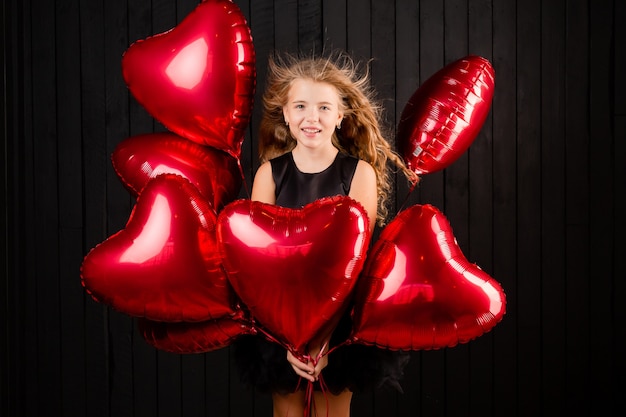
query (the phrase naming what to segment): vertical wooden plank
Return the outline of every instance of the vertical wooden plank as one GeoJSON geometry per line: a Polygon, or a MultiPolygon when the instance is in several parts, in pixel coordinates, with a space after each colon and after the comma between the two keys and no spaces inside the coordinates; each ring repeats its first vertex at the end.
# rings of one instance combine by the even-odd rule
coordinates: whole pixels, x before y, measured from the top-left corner
{"type": "MultiPolygon", "coordinates": [[[[444,170],[444,205],[439,207],[444,212],[450,223],[455,237],[462,251],[469,257],[469,203],[469,169],[468,152],[467,151],[444,170]]],[[[453,415],[463,415],[467,414],[470,397],[469,381],[470,375],[469,344],[460,344],[450,349],[446,349],[445,386],[446,398],[451,399],[446,402],[446,413],[453,415]]],[[[466,0],[449,0],[444,3],[444,61],[446,65],[467,55],[468,45],[468,5],[466,0]]]]}
{"type": "MultiPolygon", "coordinates": [[[[132,45],[149,37],[154,35],[152,21],[152,9],[150,1],[127,1],[127,29],[128,33],[125,46],[120,45],[122,48],[122,55],[117,59],[118,67],[118,71],[122,72],[122,65],[121,63],[123,55],[132,45]]],[[[154,119],[141,104],[139,104],[129,90],[128,93],[129,136],[150,133],[154,131],[154,119]]],[[[129,88],[126,84],[125,88],[129,88]]]]}
{"type": "MultiPolygon", "coordinates": [[[[158,351],[156,356],[157,360],[157,409],[158,415],[165,415],[174,417],[178,416],[182,416],[182,375],[181,366],[182,362],[180,356],[166,352],[158,351]]],[[[178,20],[176,2],[172,0],[153,0],[151,9],[152,27],[152,34],[155,35],[169,31],[176,27],[178,20]]],[[[162,124],[155,119],[155,131],[161,132],[167,130],[162,124]]]]}
{"type": "MultiPolygon", "coordinates": [[[[256,136],[262,112],[261,99],[265,85],[268,57],[274,50],[275,42],[275,18],[276,14],[274,2],[271,0],[252,1],[240,6],[245,15],[249,16],[248,21],[252,31],[256,55],[257,71],[257,86],[254,100],[255,104],[249,128],[250,132],[248,150],[248,159],[242,159],[243,167],[246,173],[246,181],[250,190],[253,177],[258,167],[258,147],[256,136]]],[[[246,389],[242,386],[236,366],[230,353],[230,407],[231,416],[264,416],[272,412],[271,396],[257,393],[246,389]]]]}
{"type": "MultiPolygon", "coordinates": [[[[623,138],[626,138],[626,83],[623,76],[626,72],[626,50],[621,46],[626,45],[626,27],[622,23],[626,18],[626,4],[622,2],[614,2],[614,10],[613,23],[615,30],[615,39],[613,47],[614,60],[613,81],[615,87],[613,103],[614,109],[614,153],[613,164],[615,168],[615,178],[613,194],[617,197],[614,202],[615,223],[614,235],[615,247],[614,253],[619,254],[626,253],[626,242],[624,238],[626,234],[626,223],[625,216],[621,214],[626,212],[626,207],[623,200],[619,197],[626,188],[626,168],[622,162],[626,159],[626,148],[623,138]]],[[[617,306],[613,323],[613,346],[612,355],[614,359],[612,393],[611,402],[613,406],[613,411],[617,414],[621,400],[621,391],[619,387],[626,386],[626,359],[622,353],[626,342],[626,337],[619,323],[624,323],[626,319],[626,305],[622,302],[626,297],[626,284],[619,274],[614,274],[613,305],[617,306]]],[[[620,256],[614,257],[613,270],[618,271],[622,269],[620,256]]]]}
{"type": "MultiPolygon", "coordinates": [[[[102,117],[105,117],[106,153],[108,158],[106,168],[106,189],[107,235],[111,236],[124,228],[128,220],[132,207],[131,197],[128,191],[123,185],[112,166],[110,157],[118,143],[129,136],[128,92],[122,76],[121,65],[121,56],[129,45],[128,34],[128,11],[126,2],[108,3],[104,11],[104,47],[105,93],[106,107],[102,117]]],[[[133,323],[130,317],[109,308],[108,326],[110,353],[110,400],[111,414],[117,416],[133,416],[133,364],[132,337],[133,323]]]]}
{"type": "MultiPolygon", "coordinates": [[[[157,383],[158,365],[156,349],[146,343],[136,330],[137,323],[133,320],[131,329],[132,373],[132,404],[131,409],[135,417],[156,417],[158,413],[158,387],[157,383]]],[[[134,44],[153,35],[152,22],[152,9],[150,1],[128,1],[127,6],[127,32],[126,45],[120,44],[119,46],[123,53],[134,44]]],[[[132,95],[128,89],[126,93],[128,102],[128,136],[153,133],[155,124],[154,119],[147,111],[132,95]]],[[[119,71],[122,71],[121,57],[117,60],[119,71]]],[[[121,137],[120,142],[126,139],[121,137]]]]}
{"type": "MultiPolygon", "coordinates": [[[[420,30],[419,43],[420,59],[419,63],[420,69],[420,86],[445,65],[444,48],[444,3],[433,0],[420,1],[420,30]]],[[[446,362],[447,349],[435,350],[421,352],[421,382],[422,386],[420,411],[422,415],[435,416],[445,416],[446,362]]],[[[419,203],[424,204],[431,204],[444,212],[444,175],[442,171],[424,175],[417,190],[419,194],[419,203]]]]}
{"type": "MultiPolygon", "coordinates": [[[[371,29],[372,35],[371,45],[372,49],[371,78],[372,84],[376,92],[376,96],[383,108],[382,120],[384,132],[394,131],[392,129],[395,124],[396,102],[395,104],[396,88],[395,77],[396,55],[395,48],[388,47],[395,44],[395,30],[391,29],[395,27],[395,8],[393,3],[388,3],[374,2],[372,5],[371,21],[372,25],[371,29]]],[[[390,142],[392,146],[395,146],[395,139],[387,134],[386,139],[390,142]]]]}
{"type": "MultiPolygon", "coordinates": [[[[372,38],[371,42],[372,54],[371,70],[372,84],[376,92],[376,98],[382,107],[382,125],[383,133],[392,146],[395,147],[395,139],[391,134],[395,125],[396,104],[395,100],[396,90],[395,68],[396,64],[396,48],[391,48],[390,45],[395,45],[396,41],[395,21],[396,15],[395,2],[376,2],[371,2],[371,28],[372,38]]],[[[358,414],[362,416],[397,415],[397,403],[398,393],[390,389],[374,389],[373,404],[368,414],[358,414]]],[[[394,194],[388,197],[393,200],[394,194]]],[[[396,188],[394,183],[392,190],[396,188]]]]}
{"type": "Polygon", "coordinates": [[[37,301],[37,355],[31,359],[36,360],[38,371],[39,399],[39,414],[48,413],[61,414],[60,349],[58,334],[60,329],[59,282],[59,246],[58,225],[59,205],[56,187],[58,167],[57,154],[57,122],[55,53],[55,14],[54,1],[38,2],[31,12],[33,28],[32,38],[33,58],[33,114],[37,115],[37,121],[33,125],[33,159],[36,170],[33,186],[36,217],[32,219],[37,239],[31,255],[36,259],[35,276],[37,291],[34,295],[37,301]]]}
{"type": "MultiPolygon", "coordinates": [[[[182,396],[181,412],[183,416],[228,415],[228,410],[219,407],[220,403],[227,404],[228,392],[226,384],[222,384],[219,386],[208,386],[207,379],[205,370],[206,362],[211,359],[201,354],[181,355],[181,398],[182,396]]],[[[177,25],[189,15],[200,3],[195,0],[176,0],[177,10],[177,25]]],[[[220,378],[228,378],[227,367],[224,367],[225,372],[220,374],[220,378]]]]}
{"type": "MultiPolygon", "coordinates": [[[[445,49],[444,20],[444,6],[442,2],[433,0],[425,0],[420,3],[420,34],[419,41],[420,59],[419,63],[420,67],[420,86],[445,65],[445,58],[444,53],[445,49]]],[[[419,194],[419,201],[423,204],[431,204],[445,212],[444,199],[444,175],[442,171],[437,172],[424,175],[417,190],[419,194]]]]}
{"type": "Polygon", "coordinates": [[[278,52],[298,53],[299,31],[299,5],[297,0],[276,0],[274,6],[274,20],[275,24],[273,33],[274,37],[274,47],[278,52]]]}
{"type": "MultiPolygon", "coordinates": [[[[350,53],[354,60],[367,66],[367,62],[372,56],[371,50],[372,26],[371,13],[372,1],[367,2],[352,0],[347,0],[347,19],[345,23],[347,34],[347,52],[350,53]]],[[[352,413],[355,415],[371,415],[373,404],[373,392],[369,391],[355,394],[352,403],[352,413]]]]}
{"type": "Polygon", "coordinates": [[[323,50],[346,50],[347,44],[347,35],[346,26],[348,9],[347,11],[347,0],[323,0],[322,5],[322,25],[324,38],[323,50]]]}
{"type": "Polygon", "coordinates": [[[240,381],[237,374],[231,375],[229,366],[230,354],[228,348],[223,348],[205,354],[204,369],[205,384],[206,394],[205,415],[210,416],[218,416],[222,415],[227,416],[235,416],[230,411],[230,404],[231,398],[229,384],[230,380],[240,381]]]}
{"type": "Polygon", "coordinates": [[[358,61],[368,60],[371,56],[371,0],[367,1],[357,0],[347,0],[347,19],[345,23],[347,32],[347,51],[358,61]]]}
{"type": "Polygon", "coordinates": [[[518,67],[516,96],[518,112],[517,123],[517,228],[521,233],[517,237],[519,279],[517,283],[518,299],[518,361],[520,372],[518,379],[518,395],[524,399],[518,406],[518,415],[539,415],[542,405],[541,384],[536,383],[541,380],[541,256],[541,207],[540,194],[542,177],[540,171],[541,153],[541,106],[541,67],[540,56],[541,46],[540,9],[540,1],[533,1],[522,4],[517,3],[517,57],[518,67]]]}
{"type": "MultiPolygon", "coordinates": [[[[419,39],[420,29],[420,3],[410,0],[396,0],[396,32],[395,36],[396,52],[396,61],[395,68],[396,88],[395,127],[397,128],[402,112],[410,97],[419,86],[420,72],[419,58],[420,54],[420,43],[419,39]]],[[[405,373],[402,385],[404,393],[399,397],[397,413],[398,417],[411,417],[420,416],[421,394],[421,352],[412,352],[409,363],[405,369],[405,373]]],[[[403,179],[401,175],[397,175],[395,202],[395,213],[416,203],[418,192],[409,192],[409,184],[403,179]]],[[[396,140],[396,151],[398,145],[396,140]]]]}
{"type": "MultiPolygon", "coordinates": [[[[468,199],[469,216],[468,249],[467,256],[470,261],[476,264],[493,277],[494,203],[493,125],[491,111],[481,129],[468,151],[469,192],[468,199]]],[[[469,415],[494,415],[494,335],[491,331],[468,344],[470,352],[468,359],[470,371],[469,390],[469,415]]],[[[492,0],[470,0],[468,6],[468,53],[478,55],[487,59],[493,64],[494,13],[492,0]]]]}
{"type": "MultiPolygon", "coordinates": [[[[103,3],[83,0],[80,4],[81,79],[82,141],[84,174],[83,179],[84,189],[83,193],[84,207],[83,242],[85,254],[106,238],[106,174],[109,158],[106,150],[105,115],[105,60],[103,47],[104,39],[103,3]]],[[[109,416],[109,400],[108,344],[106,307],[93,301],[90,297],[86,297],[85,313],[86,351],[86,400],[90,414],[94,416],[109,416]]]]}
{"type": "MultiPolygon", "coordinates": [[[[187,417],[198,417],[206,415],[227,415],[227,411],[221,410],[217,413],[217,408],[211,407],[207,407],[207,401],[208,394],[205,382],[205,356],[200,354],[189,354],[180,356],[181,364],[181,415],[187,417]]],[[[221,377],[227,377],[224,373],[221,377]]]]}
{"type": "MultiPolygon", "coordinates": [[[[155,35],[163,33],[173,29],[176,25],[178,17],[176,11],[176,5],[175,0],[151,0],[151,9],[152,31],[151,35],[155,35]]],[[[166,132],[169,130],[157,119],[153,117],[154,132],[166,132]]]]}
{"type": "Polygon", "coordinates": [[[298,11],[298,49],[302,52],[319,54],[323,52],[322,8],[322,0],[299,0],[297,9],[298,11]]]}
{"type": "Polygon", "coordinates": [[[516,118],[517,114],[516,67],[516,2],[511,0],[493,2],[493,64],[495,72],[495,87],[491,113],[493,128],[493,269],[492,274],[502,285],[506,295],[506,314],[500,324],[493,330],[494,342],[494,398],[493,415],[517,416],[518,398],[516,387],[518,365],[516,352],[517,340],[517,311],[516,236],[517,232],[516,217],[517,202],[516,173],[516,118]]]}
{"type": "MultiPolygon", "coordinates": [[[[403,111],[413,93],[419,88],[421,67],[419,63],[420,51],[420,3],[410,0],[396,0],[396,63],[395,67],[396,89],[396,106],[394,139],[397,132],[397,127],[403,111]]],[[[401,176],[397,174],[396,190],[395,213],[417,203],[418,191],[410,192],[408,181],[401,180],[401,176]]],[[[397,140],[394,140],[396,145],[396,151],[398,147],[397,140]]]]}
{"type": "Polygon", "coordinates": [[[7,307],[7,355],[6,360],[7,372],[3,378],[3,410],[8,415],[24,415],[27,395],[31,395],[28,384],[33,382],[32,377],[35,367],[27,365],[33,361],[27,359],[27,354],[33,350],[28,344],[27,333],[28,329],[27,314],[30,306],[24,298],[33,299],[28,291],[30,278],[28,265],[25,261],[29,226],[32,213],[24,185],[31,172],[27,170],[29,163],[25,151],[26,145],[30,139],[25,121],[25,117],[30,107],[26,106],[31,89],[26,85],[30,77],[30,67],[26,65],[26,58],[30,53],[27,46],[29,24],[23,11],[29,7],[29,2],[6,1],[3,20],[5,50],[6,80],[3,87],[5,94],[6,149],[5,160],[7,187],[7,207],[6,230],[8,234],[6,251],[7,307]]]}
{"type": "Polygon", "coordinates": [[[197,0],[174,0],[176,4],[176,23],[177,25],[189,15],[201,2],[197,0]]]}
{"type": "Polygon", "coordinates": [[[181,365],[181,356],[177,354],[161,351],[157,351],[158,374],[157,385],[158,389],[157,404],[158,415],[163,416],[182,417],[182,388],[181,365]]]}
{"type": "Polygon", "coordinates": [[[132,334],[133,370],[133,400],[132,409],[135,417],[156,417],[159,415],[158,404],[158,365],[157,350],[150,345],[148,345],[139,333],[137,329],[137,322],[134,320],[132,334]]]}
{"type": "Polygon", "coordinates": [[[589,226],[590,234],[590,258],[593,262],[590,272],[589,302],[590,312],[590,376],[587,394],[598,401],[608,401],[613,389],[611,376],[614,365],[614,359],[610,354],[614,342],[612,338],[612,326],[607,317],[611,317],[612,311],[611,305],[613,286],[613,264],[615,219],[614,204],[614,168],[610,156],[614,150],[615,136],[611,130],[612,86],[606,81],[611,79],[612,66],[611,47],[613,39],[613,28],[610,24],[613,14],[613,0],[589,2],[590,46],[590,60],[593,64],[590,68],[589,77],[590,119],[591,144],[588,157],[590,173],[589,201],[591,214],[589,226]]]}
{"type": "Polygon", "coordinates": [[[59,218],[60,256],[60,289],[59,294],[61,327],[60,331],[61,351],[60,364],[61,368],[62,404],[62,416],[84,416],[87,409],[85,398],[85,353],[83,341],[85,337],[84,307],[85,293],[80,283],[79,270],[83,254],[82,242],[83,194],[81,142],[80,57],[80,29],[78,0],[58,0],[56,4],[56,42],[57,46],[56,63],[58,102],[58,148],[59,174],[58,184],[59,200],[59,218]]]}
{"type": "Polygon", "coordinates": [[[565,272],[563,267],[565,260],[565,227],[564,223],[565,205],[565,168],[564,155],[565,139],[563,130],[565,97],[564,84],[565,63],[563,38],[555,35],[564,32],[565,5],[563,1],[542,2],[541,17],[541,90],[541,166],[542,183],[541,194],[542,214],[541,270],[542,278],[541,289],[542,311],[542,363],[550,365],[542,368],[543,402],[542,411],[551,415],[562,414],[564,410],[565,340],[564,326],[565,318],[565,272]]]}
{"type": "Polygon", "coordinates": [[[2,117],[0,121],[0,129],[5,135],[5,147],[0,148],[0,159],[4,162],[5,169],[0,172],[0,215],[2,219],[3,234],[0,244],[0,250],[2,254],[0,258],[0,269],[3,273],[4,278],[0,282],[0,297],[4,301],[2,305],[4,314],[0,324],[0,332],[2,336],[0,343],[0,413],[8,414],[9,375],[10,351],[9,347],[11,334],[10,324],[7,313],[13,309],[9,304],[9,295],[12,284],[9,279],[8,247],[10,238],[9,227],[7,220],[9,211],[8,207],[9,191],[7,175],[8,167],[7,148],[9,131],[7,124],[10,114],[6,107],[12,100],[6,85],[7,78],[11,79],[11,69],[7,62],[7,55],[11,54],[7,47],[7,42],[11,40],[10,27],[7,23],[6,13],[12,9],[12,5],[5,1],[0,11],[0,25],[2,44],[2,54],[0,54],[0,65],[4,70],[4,79],[0,85],[0,89],[3,99],[0,103],[0,113],[2,117]]]}
{"type": "Polygon", "coordinates": [[[566,413],[593,414],[594,401],[588,399],[588,393],[590,373],[590,339],[589,330],[591,326],[589,300],[591,263],[589,226],[590,222],[589,183],[590,170],[588,157],[590,149],[589,102],[588,98],[590,61],[589,60],[589,40],[588,5],[586,1],[568,2],[566,9],[566,55],[565,86],[566,101],[565,120],[565,155],[566,231],[566,307],[567,317],[565,329],[567,337],[566,352],[565,395],[567,399],[566,413]]]}

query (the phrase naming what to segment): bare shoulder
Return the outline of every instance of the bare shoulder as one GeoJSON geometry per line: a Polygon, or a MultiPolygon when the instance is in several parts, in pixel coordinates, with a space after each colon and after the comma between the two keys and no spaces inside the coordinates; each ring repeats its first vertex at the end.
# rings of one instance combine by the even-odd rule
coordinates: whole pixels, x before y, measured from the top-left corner
{"type": "Polygon", "coordinates": [[[370,221],[370,228],[373,229],[375,224],[377,213],[377,203],[378,199],[377,190],[377,182],[376,173],[373,167],[368,163],[362,160],[360,160],[357,166],[352,182],[350,190],[350,197],[361,203],[366,210],[370,221]]]}
{"type": "Polygon", "coordinates": [[[265,203],[274,204],[275,202],[275,186],[272,174],[272,169],[271,164],[268,160],[259,167],[255,175],[251,195],[251,199],[255,201],[260,201],[265,203]]]}
{"type": "Polygon", "coordinates": [[[367,182],[372,181],[376,184],[376,173],[373,167],[367,162],[363,160],[359,160],[356,170],[355,175],[359,179],[367,182]]]}

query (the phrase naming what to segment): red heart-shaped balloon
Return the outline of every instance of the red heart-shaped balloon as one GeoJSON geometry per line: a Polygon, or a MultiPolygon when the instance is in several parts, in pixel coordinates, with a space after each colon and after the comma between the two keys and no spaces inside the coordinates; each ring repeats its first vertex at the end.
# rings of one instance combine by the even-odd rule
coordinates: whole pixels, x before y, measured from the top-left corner
{"type": "Polygon", "coordinates": [[[124,54],[122,60],[123,76],[129,89],[138,102],[167,128],[181,136],[200,144],[212,146],[226,151],[238,159],[244,134],[250,119],[256,80],[255,55],[251,34],[245,18],[236,4],[227,0],[206,0],[201,3],[172,30],[133,43],[124,54]]]}
{"type": "Polygon", "coordinates": [[[189,180],[212,205],[218,213],[224,205],[234,200],[237,196],[242,183],[242,179],[237,160],[229,154],[214,148],[200,145],[172,133],[162,133],[146,134],[130,137],[119,143],[112,154],[112,163],[117,174],[123,183],[136,197],[149,181],[159,175],[165,173],[177,174],[189,180]]]}
{"type": "Polygon", "coordinates": [[[307,343],[330,334],[347,305],[364,261],[369,239],[368,217],[361,205],[348,197],[338,196],[319,199],[301,209],[292,209],[246,200],[238,200],[226,206],[218,217],[217,234],[222,254],[224,267],[234,290],[249,310],[253,318],[268,331],[273,338],[297,354],[304,355],[307,343]]]}
{"type": "Polygon", "coordinates": [[[86,290],[94,299],[129,315],[160,321],[200,321],[234,314],[234,294],[223,271],[215,234],[216,213],[208,202],[188,180],[174,174],[162,174],[148,183],[139,196],[126,227],[92,249],[84,258],[81,268],[81,279],[86,290]]]}
{"type": "Polygon", "coordinates": [[[490,110],[493,94],[495,78],[495,72],[489,61],[481,56],[469,55],[446,66],[427,79],[413,94],[403,110],[398,126],[397,141],[399,150],[409,168],[419,175],[436,172],[445,168],[454,162],[467,150],[478,134],[490,110]]]}
{"type": "Polygon", "coordinates": [[[437,349],[467,342],[487,332],[501,320],[505,312],[505,295],[499,283],[474,264],[469,263],[459,247],[445,216],[431,205],[415,205],[398,214],[384,229],[369,254],[356,290],[352,341],[397,350],[437,349]]]}
{"type": "Polygon", "coordinates": [[[195,323],[183,322],[175,323],[159,322],[143,319],[138,319],[138,331],[147,343],[160,350],[178,354],[203,353],[220,349],[229,345],[241,335],[254,333],[253,328],[249,323],[229,317],[223,317],[216,319],[195,323]]]}

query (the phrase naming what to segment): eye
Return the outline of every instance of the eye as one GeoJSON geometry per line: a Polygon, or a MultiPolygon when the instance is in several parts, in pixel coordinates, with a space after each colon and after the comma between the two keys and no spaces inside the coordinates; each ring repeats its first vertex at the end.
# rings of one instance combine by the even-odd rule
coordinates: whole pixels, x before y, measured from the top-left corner
{"type": "Polygon", "coordinates": [[[294,107],[297,109],[303,109],[304,107],[304,105],[302,104],[298,104],[294,107]]]}
{"type": "Polygon", "coordinates": [[[321,110],[326,110],[324,111],[330,110],[330,107],[326,106],[321,106],[321,110]]]}

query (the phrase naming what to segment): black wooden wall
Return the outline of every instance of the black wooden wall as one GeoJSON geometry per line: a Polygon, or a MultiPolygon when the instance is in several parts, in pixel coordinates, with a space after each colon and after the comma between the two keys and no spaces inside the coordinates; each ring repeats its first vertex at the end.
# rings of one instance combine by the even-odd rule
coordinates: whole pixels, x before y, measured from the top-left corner
{"type": "MultiPolygon", "coordinates": [[[[467,344],[444,350],[414,352],[402,394],[380,391],[354,397],[353,416],[532,416],[595,415],[597,410],[623,410],[626,367],[624,351],[626,314],[624,193],[626,186],[626,2],[619,0],[237,0],[251,27],[257,54],[259,87],[263,87],[266,57],[271,50],[292,51],[339,47],[372,62],[373,81],[384,102],[388,124],[395,127],[405,102],[421,82],[448,63],[471,53],[489,58],[496,70],[496,91],[490,116],[468,152],[443,172],[425,175],[420,188],[410,195],[409,203],[431,203],[447,214],[464,254],[501,283],[508,296],[507,315],[493,331],[467,344]]],[[[80,285],[79,266],[88,250],[125,226],[134,201],[114,173],[109,156],[118,142],[132,135],[163,130],[129,94],[121,74],[121,55],[133,41],[174,28],[199,2],[195,0],[4,0],[2,10],[4,51],[2,179],[3,254],[0,416],[135,416],[270,416],[270,400],[242,389],[233,371],[228,348],[200,355],[174,355],[153,349],[137,334],[135,321],[91,300],[80,285]]],[[[248,184],[256,166],[255,132],[259,115],[258,106],[245,139],[242,160],[248,184]]],[[[399,207],[407,193],[406,186],[399,184],[396,197],[399,207]]]]}

